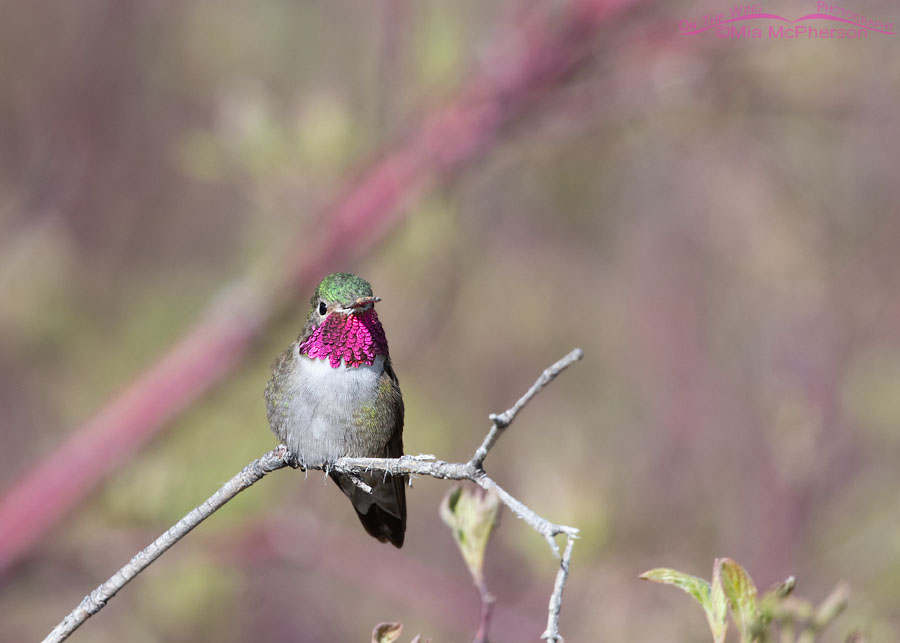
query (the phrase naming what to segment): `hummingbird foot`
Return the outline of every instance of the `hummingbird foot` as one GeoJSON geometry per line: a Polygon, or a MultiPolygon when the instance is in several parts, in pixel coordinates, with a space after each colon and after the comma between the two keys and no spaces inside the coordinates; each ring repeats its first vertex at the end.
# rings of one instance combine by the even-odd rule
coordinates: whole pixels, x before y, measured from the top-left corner
{"type": "Polygon", "coordinates": [[[326,475],[330,475],[334,468],[337,458],[331,458],[324,461],[322,467],[323,470],[326,475]]]}
{"type": "Polygon", "coordinates": [[[289,450],[286,445],[280,444],[276,450],[279,457],[289,466],[295,469],[299,469],[306,471],[305,465],[300,461],[298,457],[289,450]]]}

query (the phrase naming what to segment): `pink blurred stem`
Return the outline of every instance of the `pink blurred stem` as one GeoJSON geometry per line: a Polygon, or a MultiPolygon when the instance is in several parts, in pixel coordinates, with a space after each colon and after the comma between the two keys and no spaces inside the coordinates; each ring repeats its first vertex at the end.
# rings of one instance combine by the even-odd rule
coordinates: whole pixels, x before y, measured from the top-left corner
{"type": "Polygon", "coordinates": [[[479,627],[473,640],[473,643],[489,643],[488,634],[490,630],[496,599],[487,589],[486,585],[483,580],[476,584],[481,601],[481,614],[479,623],[479,627]]]}
{"type": "Polygon", "coordinates": [[[254,308],[242,305],[236,295],[225,305],[214,308],[197,322],[157,363],[131,383],[129,387],[113,399],[94,417],[78,429],[8,491],[0,503],[0,570],[4,570],[25,551],[112,468],[124,460],[163,425],[192,403],[208,386],[230,371],[238,363],[251,339],[260,331],[266,319],[262,316],[250,316],[243,312],[254,308]]]}
{"type": "Polygon", "coordinates": [[[596,30],[606,20],[639,0],[580,1],[555,15],[552,21],[540,13],[500,33],[505,44],[491,54],[454,100],[425,119],[406,141],[385,155],[351,184],[323,221],[323,233],[312,244],[299,241],[292,247],[303,250],[282,283],[273,285],[264,297],[238,285],[226,300],[212,306],[190,330],[151,367],[13,485],[0,501],[0,574],[7,569],[105,476],[140,448],[144,442],[239,364],[254,339],[264,332],[278,305],[289,306],[291,297],[283,294],[283,286],[305,290],[328,269],[362,252],[399,221],[403,206],[431,181],[449,180],[457,168],[477,161],[480,153],[491,146],[507,122],[522,115],[538,100],[562,84],[575,69],[589,59],[596,30]]]}

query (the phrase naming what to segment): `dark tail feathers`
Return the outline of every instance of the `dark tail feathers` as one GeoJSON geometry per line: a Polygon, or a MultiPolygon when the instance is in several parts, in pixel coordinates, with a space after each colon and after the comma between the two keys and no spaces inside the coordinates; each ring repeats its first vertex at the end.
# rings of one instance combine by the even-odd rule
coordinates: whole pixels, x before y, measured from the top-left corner
{"type": "Polygon", "coordinates": [[[403,545],[406,526],[406,507],[405,494],[406,476],[392,476],[377,472],[370,472],[359,475],[361,479],[373,489],[371,495],[360,488],[347,476],[339,473],[328,474],[350,500],[363,526],[370,535],[382,542],[389,542],[399,549],[403,545]]]}

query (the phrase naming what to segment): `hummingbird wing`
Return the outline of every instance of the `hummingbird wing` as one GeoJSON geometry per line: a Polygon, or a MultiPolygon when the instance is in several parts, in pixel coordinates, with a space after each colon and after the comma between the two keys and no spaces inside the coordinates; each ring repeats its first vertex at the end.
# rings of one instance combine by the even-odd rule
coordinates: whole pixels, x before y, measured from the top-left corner
{"type": "Polygon", "coordinates": [[[287,441],[286,421],[288,408],[284,401],[283,381],[286,373],[292,369],[294,356],[293,347],[289,346],[286,350],[281,353],[273,362],[271,369],[272,373],[265,390],[265,395],[267,418],[273,432],[282,444],[287,441]]]}
{"type": "MultiPolygon", "coordinates": [[[[369,534],[382,542],[390,542],[398,548],[403,544],[407,518],[405,492],[408,476],[403,475],[395,476],[378,472],[366,472],[358,476],[373,489],[371,495],[359,488],[344,475],[332,473],[331,477],[350,499],[363,526],[369,534]]],[[[404,408],[398,381],[388,357],[382,375],[383,385],[378,387],[379,394],[388,410],[388,422],[391,427],[390,436],[381,453],[376,457],[396,458],[403,455],[402,433],[404,417],[404,408]]]]}

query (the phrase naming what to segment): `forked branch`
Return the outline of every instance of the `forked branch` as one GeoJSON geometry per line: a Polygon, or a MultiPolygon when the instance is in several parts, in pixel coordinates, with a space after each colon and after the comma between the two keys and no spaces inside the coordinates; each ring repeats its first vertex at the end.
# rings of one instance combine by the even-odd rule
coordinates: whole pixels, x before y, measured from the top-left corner
{"type": "MultiPolygon", "coordinates": [[[[512,407],[500,415],[490,415],[492,425],[484,441],[470,461],[463,463],[449,463],[437,460],[431,455],[404,456],[394,459],[372,458],[342,458],[328,466],[329,470],[349,474],[365,491],[365,484],[358,477],[362,472],[379,471],[394,474],[422,475],[449,480],[468,480],[497,495],[510,510],[545,538],[554,554],[561,556],[555,537],[565,533],[567,540],[549,604],[547,629],[541,637],[551,643],[561,642],[558,623],[563,590],[568,574],[571,551],[579,529],[547,521],[506,491],[487,475],[483,467],[483,461],[503,431],[512,421],[524,405],[566,368],[583,356],[582,349],[576,349],[545,370],[528,392],[512,407]]],[[[245,467],[201,505],[193,509],[182,519],[134,557],[111,577],[86,596],[44,639],[44,643],[55,643],[66,639],[91,616],[101,610],[116,593],[185,535],[236,495],[271,472],[292,465],[293,458],[284,445],[280,445],[245,467]]]]}

